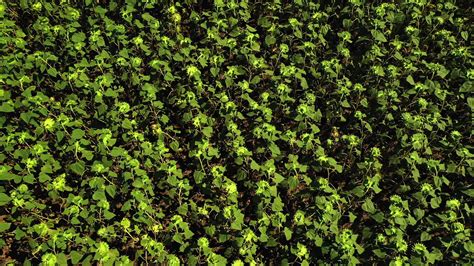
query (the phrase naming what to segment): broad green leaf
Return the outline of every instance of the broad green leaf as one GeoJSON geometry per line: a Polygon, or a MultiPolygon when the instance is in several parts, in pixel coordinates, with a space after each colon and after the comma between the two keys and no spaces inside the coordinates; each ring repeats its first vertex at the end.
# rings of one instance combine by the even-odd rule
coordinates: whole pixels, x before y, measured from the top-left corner
{"type": "Polygon", "coordinates": [[[118,147],[113,147],[113,148],[110,153],[111,156],[115,157],[122,156],[125,152],[126,151],[122,148],[118,147]]]}
{"type": "Polygon", "coordinates": [[[435,209],[439,207],[442,201],[443,200],[439,197],[435,197],[430,200],[430,204],[433,209],[435,209]]]}
{"type": "Polygon", "coordinates": [[[58,70],[57,72],[56,68],[52,67],[54,68],[48,68],[47,73],[52,76],[55,77],[58,75],[58,70]]]}
{"type": "Polygon", "coordinates": [[[82,175],[84,174],[85,170],[85,162],[83,161],[79,161],[70,165],[69,164],[69,169],[75,173],[75,174],[83,176],[82,175]]]}
{"type": "Polygon", "coordinates": [[[286,238],[286,240],[290,240],[292,237],[292,232],[289,228],[285,227],[284,229],[284,233],[286,238]]]}
{"type": "Polygon", "coordinates": [[[71,136],[73,140],[78,140],[82,138],[85,134],[85,132],[83,130],[79,129],[74,129],[72,132],[71,136]]]}
{"type": "Polygon", "coordinates": [[[372,34],[375,39],[376,40],[382,42],[387,42],[387,40],[382,32],[381,32],[377,30],[372,30],[372,34]]]}
{"type": "Polygon", "coordinates": [[[280,149],[276,144],[272,142],[271,144],[270,142],[269,148],[272,154],[272,157],[276,157],[280,155],[281,153],[280,149]]]}
{"type": "Polygon", "coordinates": [[[256,170],[256,171],[260,170],[260,165],[253,160],[252,159],[250,166],[252,170],[256,170]]]}
{"type": "Polygon", "coordinates": [[[284,206],[282,201],[280,197],[278,195],[274,200],[272,206],[272,210],[275,212],[279,212],[283,210],[283,206],[284,206]]]}
{"type": "Polygon", "coordinates": [[[81,252],[75,251],[71,251],[70,255],[71,259],[71,262],[74,264],[78,264],[82,258],[84,254],[81,252]]]}
{"type": "Polygon", "coordinates": [[[21,180],[21,176],[18,176],[18,175],[6,172],[2,173],[0,173],[0,181],[6,181],[17,180],[21,180]]]}
{"type": "Polygon", "coordinates": [[[171,141],[170,148],[174,151],[178,151],[179,147],[179,142],[175,141],[173,141],[172,143],[171,141]]]}
{"type": "Polygon", "coordinates": [[[376,209],[371,199],[369,198],[368,197],[362,205],[362,209],[367,212],[372,214],[376,212],[376,209]]]}
{"type": "Polygon", "coordinates": [[[86,35],[82,32],[77,32],[72,35],[71,40],[76,43],[82,42],[85,41],[86,37],[86,35]]]}
{"type": "Polygon", "coordinates": [[[318,235],[316,235],[314,241],[316,246],[318,247],[322,247],[323,243],[323,238],[322,238],[318,235]]]}
{"type": "Polygon", "coordinates": [[[472,112],[473,110],[474,112],[474,97],[468,97],[467,101],[469,106],[472,112]]]}
{"type": "Polygon", "coordinates": [[[0,232],[3,232],[9,230],[11,226],[11,223],[1,222],[0,223],[0,232]]]}
{"type": "Polygon", "coordinates": [[[211,138],[212,136],[213,131],[212,127],[204,127],[202,130],[203,134],[208,138],[211,138]]]}
{"type": "Polygon", "coordinates": [[[472,198],[473,196],[474,198],[474,189],[466,189],[468,190],[463,190],[462,192],[472,198]]]}
{"type": "Polygon", "coordinates": [[[11,104],[7,102],[3,102],[1,106],[0,107],[0,112],[8,113],[12,112],[16,111],[15,110],[12,104],[11,104]]]}
{"type": "Polygon", "coordinates": [[[92,197],[94,200],[98,201],[103,200],[107,200],[106,196],[104,192],[105,191],[95,191],[92,197]]]}
{"type": "Polygon", "coordinates": [[[4,193],[0,193],[0,206],[2,206],[6,205],[11,201],[11,197],[4,193]]]}

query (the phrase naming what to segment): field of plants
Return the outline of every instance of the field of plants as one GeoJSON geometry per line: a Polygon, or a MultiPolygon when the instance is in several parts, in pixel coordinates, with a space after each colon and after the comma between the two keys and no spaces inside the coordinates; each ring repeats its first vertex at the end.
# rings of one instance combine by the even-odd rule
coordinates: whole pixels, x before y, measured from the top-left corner
{"type": "Polygon", "coordinates": [[[473,225],[474,207],[474,119],[473,6],[470,0],[317,1],[299,0],[188,0],[172,1],[150,0],[0,0],[0,265],[340,265],[472,265],[474,261],[473,225]]]}

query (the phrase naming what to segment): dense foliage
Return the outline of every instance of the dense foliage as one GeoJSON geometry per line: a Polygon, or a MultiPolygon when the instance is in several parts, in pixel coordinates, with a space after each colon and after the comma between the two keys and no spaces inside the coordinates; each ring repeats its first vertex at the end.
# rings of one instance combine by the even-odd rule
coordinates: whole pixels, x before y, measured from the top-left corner
{"type": "Polygon", "coordinates": [[[473,10],[468,0],[342,1],[291,1],[181,0],[171,4],[156,0],[111,0],[58,1],[0,0],[0,251],[0,262],[29,265],[103,264],[107,265],[154,264],[177,265],[216,264],[249,265],[264,264],[405,264],[474,263],[474,244],[472,240],[474,155],[473,146],[474,73],[472,49],[473,10]]]}

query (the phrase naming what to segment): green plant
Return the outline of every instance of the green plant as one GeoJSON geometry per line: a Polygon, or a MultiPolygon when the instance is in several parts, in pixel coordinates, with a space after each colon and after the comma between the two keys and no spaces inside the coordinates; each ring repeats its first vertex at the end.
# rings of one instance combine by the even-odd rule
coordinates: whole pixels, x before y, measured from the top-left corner
{"type": "Polygon", "coordinates": [[[406,265],[472,264],[474,256],[472,237],[474,155],[472,137],[474,71],[472,49],[472,8],[469,1],[430,1],[422,0],[384,1],[284,1],[186,0],[169,2],[152,0],[92,1],[0,0],[0,262],[7,265],[110,265],[161,264],[165,265],[368,264],[406,265]]]}

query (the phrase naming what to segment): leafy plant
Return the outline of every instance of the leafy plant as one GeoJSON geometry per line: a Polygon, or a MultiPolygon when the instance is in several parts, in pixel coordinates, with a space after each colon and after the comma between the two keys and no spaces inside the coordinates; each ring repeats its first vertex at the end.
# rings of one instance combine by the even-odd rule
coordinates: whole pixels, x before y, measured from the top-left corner
{"type": "Polygon", "coordinates": [[[474,71],[472,50],[473,10],[469,1],[433,1],[419,0],[387,1],[278,1],[193,0],[171,1],[141,0],[113,1],[86,1],[0,0],[0,261],[2,265],[119,265],[154,264],[164,265],[369,264],[406,265],[473,264],[474,252],[472,237],[474,154],[473,149],[474,71]]]}

